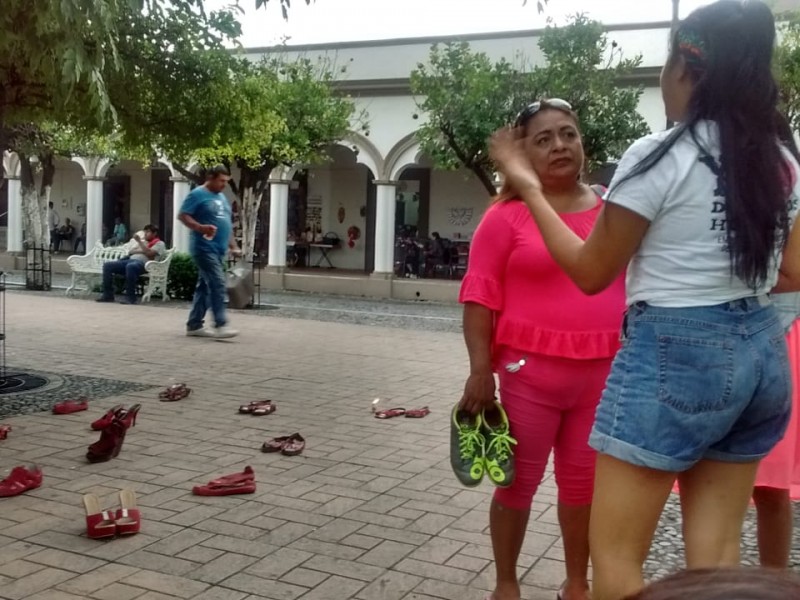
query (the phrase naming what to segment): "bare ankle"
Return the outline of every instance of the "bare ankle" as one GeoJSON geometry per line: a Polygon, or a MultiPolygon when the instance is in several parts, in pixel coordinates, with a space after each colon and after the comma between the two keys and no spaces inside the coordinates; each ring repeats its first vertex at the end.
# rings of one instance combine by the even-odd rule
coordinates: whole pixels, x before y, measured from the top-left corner
{"type": "Polygon", "coordinates": [[[520,600],[521,596],[520,587],[518,581],[508,582],[504,582],[498,581],[493,593],[489,598],[492,600],[520,600]]]}

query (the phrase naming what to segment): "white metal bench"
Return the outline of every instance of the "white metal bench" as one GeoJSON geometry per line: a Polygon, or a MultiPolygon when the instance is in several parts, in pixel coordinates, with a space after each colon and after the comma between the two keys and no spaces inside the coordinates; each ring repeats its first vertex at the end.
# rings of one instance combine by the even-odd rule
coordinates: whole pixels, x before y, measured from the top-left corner
{"type": "MultiPolygon", "coordinates": [[[[74,255],[67,258],[67,263],[71,269],[72,279],[70,287],[66,291],[66,295],[69,295],[80,286],[87,292],[91,292],[94,285],[101,279],[104,263],[109,261],[120,260],[128,256],[130,249],[137,244],[132,241],[120,246],[104,246],[98,241],[92,249],[85,255],[74,255]]],[[[156,291],[161,291],[162,301],[168,300],[167,285],[169,266],[176,249],[172,248],[166,251],[165,257],[158,261],[151,260],[145,263],[145,273],[141,276],[147,280],[141,302],[148,302],[156,291]]]]}

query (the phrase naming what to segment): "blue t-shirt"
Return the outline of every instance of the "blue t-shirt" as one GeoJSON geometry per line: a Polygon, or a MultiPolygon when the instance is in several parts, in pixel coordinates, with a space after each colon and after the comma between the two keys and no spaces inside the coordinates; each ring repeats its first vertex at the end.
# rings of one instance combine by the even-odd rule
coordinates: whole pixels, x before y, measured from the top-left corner
{"type": "Polygon", "coordinates": [[[213,193],[204,186],[198,186],[187,195],[181,207],[181,212],[188,214],[201,224],[215,225],[217,229],[215,237],[211,240],[205,239],[200,232],[191,231],[191,253],[211,252],[223,256],[227,253],[232,229],[232,213],[229,201],[222,193],[213,193]]]}

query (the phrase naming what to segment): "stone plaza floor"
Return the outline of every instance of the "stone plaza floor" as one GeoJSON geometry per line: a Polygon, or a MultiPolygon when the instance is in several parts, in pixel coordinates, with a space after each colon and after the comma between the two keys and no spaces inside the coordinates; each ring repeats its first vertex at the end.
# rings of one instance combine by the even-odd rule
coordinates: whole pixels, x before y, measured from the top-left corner
{"type": "MultiPolygon", "coordinates": [[[[183,336],[186,304],[172,303],[130,307],[19,291],[6,293],[7,355],[9,370],[40,373],[51,382],[41,390],[16,396],[0,395],[0,421],[14,427],[7,440],[0,442],[0,477],[17,464],[38,463],[45,473],[42,487],[17,497],[0,499],[0,598],[7,600],[165,600],[177,598],[204,600],[378,600],[483,599],[494,581],[487,517],[491,486],[467,489],[458,485],[449,468],[449,413],[463,386],[467,358],[459,330],[459,307],[273,294],[265,311],[233,312],[232,322],[243,334],[229,343],[183,336]],[[143,517],[142,532],[129,538],[100,541],[86,539],[82,494],[95,493],[107,508],[116,507],[119,489],[135,489],[143,517]],[[88,423],[117,403],[144,405],[118,459],[93,465],[85,461],[86,447],[98,437],[88,423]],[[191,495],[191,487],[247,466],[255,468],[258,490],[253,495],[212,498],[191,495]],[[296,458],[259,452],[264,440],[300,431],[308,445],[296,458]],[[432,413],[424,419],[375,420],[369,410],[374,397],[385,407],[430,407],[432,413]],[[46,410],[55,402],[86,393],[92,398],[89,411],[58,417],[46,410]],[[275,414],[262,417],[236,414],[239,404],[267,397],[278,405],[275,414]],[[184,381],[194,390],[190,398],[174,403],[158,402],[159,389],[184,381]]],[[[537,495],[520,564],[524,599],[553,600],[563,577],[562,548],[556,519],[555,486],[549,473],[537,495]]],[[[649,566],[652,574],[678,569],[681,562],[675,501],[668,506],[649,566]]],[[[746,561],[754,561],[752,518],[745,535],[746,561]]]]}

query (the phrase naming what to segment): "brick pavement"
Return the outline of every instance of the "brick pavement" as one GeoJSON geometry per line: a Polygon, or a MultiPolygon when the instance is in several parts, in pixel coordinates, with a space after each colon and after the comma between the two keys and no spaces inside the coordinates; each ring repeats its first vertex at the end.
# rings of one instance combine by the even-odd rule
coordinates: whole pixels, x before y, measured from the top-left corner
{"type": "MultiPolygon", "coordinates": [[[[178,598],[204,600],[377,600],[482,599],[494,580],[487,517],[490,487],[467,491],[454,481],[448,465],[448,411],[462,384],[466,354],[459,334],[235,315],[232,321],[244,334],[230,344],[182,336],[184,314],[169,308],[104,305],[52,296],[8,293],[8,364],[18,367],[152,384],[153,390],[93,402],[89,412],[61,417],[43,413],[6,419],[15,429],[0,446],[0,466],[4,474],[16,464],[35,461],[45,469],[45,485],[25,495],[0,501],[0,599],[61,600],[164,600],[178,598]],[[81,495],[92,492],[111,504],[122,487],[136,489],[144,520],[142,533],[126,539],[96,541],[85,538],[81,495]],[[87,423],[117,402],[142,402],[143,410],[118,459],[90,466],[84,459],[86,446],[97,438],[87,423]],[[210,498],[192,496],[191,486],[250,464],[257,470],[258,492],[250,496],[210,498]],[[309,444],[303,455],[290,458],[258,451],[265,438],[301,431],[309,444]],[[434,413],[422,420],[372,418],[369,409],[372,398],[381,397],[385,406],[430,406],[434,413]],[[240,402],[267,397],[277,401],[278,412],[266,418],[235,414],[240,402]],[[157,389],[184,380],[195,390],[190,398],[178,403],[159,403],[157,389]]],[[[522,559],[524,599],[552,600],[563,573],[552,483],[548,478],[536,499],[522,559]]]]}

